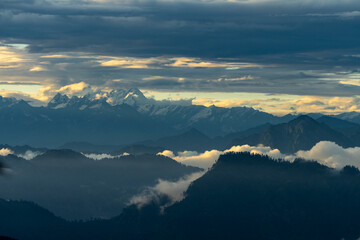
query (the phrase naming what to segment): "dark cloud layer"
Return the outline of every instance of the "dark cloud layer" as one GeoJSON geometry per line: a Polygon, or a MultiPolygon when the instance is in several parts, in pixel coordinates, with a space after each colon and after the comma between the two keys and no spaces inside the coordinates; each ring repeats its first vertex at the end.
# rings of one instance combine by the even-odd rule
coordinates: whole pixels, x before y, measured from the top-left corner
{"type": "Polygon", "coordinates": [[[20,41],[31,43],[30,50],[34,52],[75,51],[94,52],[101,54],[114,54],[130,56],[148,56],[171,55],[199,57],[229,57],[240,58],[270,54],[292,54],[306,52],[332,50],[341,50],[349,52],[360,50],[357,41],[360,35],[360,17],[355,14],[349,14],[360,8],[360,4],[353,1],[343,4],[335,4],[321,5],[321,2],[310,4],[305,4],[300,1],[249,4],[214,2],[210,3],[182,2],[130,1],[126,3],[110,3],[96,4],[87,2],[75,1],[67,4],[54,1],[1,1],[0,6],[1,20],[0,24],[1,30],[0,37],[9,41],[20,41]]]}
{"type": "Polygon", "coordinates": [[[356,77],[358,73],[360,46],[358,42],[360,35],[360,3],[356,1],[309,1],[305,0],[252,2],[248,1],[231,2],[215,1],[118,1],[22,0],[1,0],[0,5],[0,40],[4,43],[20,43],[29,44],[28,49],[32,54],[55,54],[60,53],[81,54],[92,57],[86,58],[57,58],[41,59],[48,62],[47,72],[35,72],[39,76],[52,77],[53,81],[60,86],[83,81],[95,86],[122,87],[133,87],[169,91],[192,91],[255,92],[275,94],[313,95],[322,96],[358,96],[359,86],[340,83],[356,77]],[[183,68],[173,67],[125,69],[114,66],[101,66],[96,56],[110,56],[143,58],[156,57],[164,58],[179,57],[199,58],[203,61],[241,62],[254,63],[262,66],[229,69],[223,68],[183,68]],[[151,80],[143,80],[151,76],[160,76],[151,80]]]}

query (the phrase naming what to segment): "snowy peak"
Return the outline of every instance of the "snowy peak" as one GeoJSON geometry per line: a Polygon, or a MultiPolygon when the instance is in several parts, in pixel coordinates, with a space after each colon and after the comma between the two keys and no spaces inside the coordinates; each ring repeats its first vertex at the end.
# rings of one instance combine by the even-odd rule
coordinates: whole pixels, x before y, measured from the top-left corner
{"type": "Polygon", "coordinates": [[[18,100],[15,98],[8,98],[0,96],[0,108],[11,107],[15,105],[20,106],[18,105],[25,106],[29,106],[28,103],[23,100],[18,100]]]}
{"type": "Polygon", "coordinates": [[[113,90],[109,92],[95,92],[92,94],[88,94],[82,97],[74,96],[70,98],[66,95],[59,94],[58,92],[48,104],[48,108],[58,109],[73,106],[71,107],[77,106],[81,110],[86,108],[97,107],[101,107],[102,104],[106,103],[114,106],[118,105],[125,104],[132,106],[140,106],[149,104],[153,104],[156,102],[146,98],[140,90],[136,88],[132,88],[128,90],[120,89],[113,90]]]}
{"type": "Polygon", "coordinates": [[[51,108],[55,108],[55,109],[59,108],[63,108],[64,107],[68,104],[70,99],[69,98],[67,95],[63,95],[59,93],[57,93],[50,102],[49,102],[47,106],[51,108]]]}
{"type": "Polygon", "coordinates": [[[54,96],[54,98],[46,105],[50,108],[55,109],[66,108],[70,108],[82,110],[89,108],[100,108],[104,106],[104,105],[108,105],[105,100],[101,99],[93,99],[88,95],[81,97],[74,96],[70,98],[66,95],[62,95],[59,93],[54,96]]]}
{"type": "Polygon", "coordinates": [[[133,89],[128,90],[125,97],[124,98],[124,103],[130,105],[141,105],[149,103],[148,99],[146,98],[140,90],[136,88],[131,88],[133,89]]]}
{"type": "Polygon", "coordinates": [[[146,98],[140,90],[136,88],[132,88],[128,90],[118,89],[120,90],[113,90],[105,95],[106,100],[109,104],[114,105],[127,104],[131,106],[137,106],[146,104],[150,104],[150,100],[146,98]]]}

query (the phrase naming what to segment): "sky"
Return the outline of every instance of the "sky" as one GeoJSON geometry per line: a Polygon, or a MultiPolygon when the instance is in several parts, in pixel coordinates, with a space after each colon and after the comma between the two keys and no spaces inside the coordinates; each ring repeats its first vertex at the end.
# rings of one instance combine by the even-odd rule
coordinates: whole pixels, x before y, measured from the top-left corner
{"type": "Polygon", "coordinates": [[[193,104],[209,106],[214,105],[223,107],[246,106],[276,114],[316,112],[331,114],[352,111],[360,112],[360,2],[353,0],[233,0],[229,1],[211,0],[70,0],[0,0],[0,95],[25,99],[36,105],[46,104],[58,91],[72,95],[89,89],[106,90],[137,87],[148,96],[157,99],[191,99],[193,104]]]}

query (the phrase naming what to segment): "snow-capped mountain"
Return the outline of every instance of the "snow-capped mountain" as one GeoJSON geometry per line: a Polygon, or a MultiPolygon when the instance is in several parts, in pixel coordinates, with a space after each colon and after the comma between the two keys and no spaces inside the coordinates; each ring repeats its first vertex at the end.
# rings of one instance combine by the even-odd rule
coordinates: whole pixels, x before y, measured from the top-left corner
{"type": "Polygon", "coordinates": [[[106,97],[106,101],[110,104],[112,105],[127,104],[131,106],[150,104],[154,103],[156,101],[150,101],[152,100],[146,98],[142,92],[138,89],[136,88],[132,88],[128,90],[121,90],[123,89],[117,90],[113,90],[105,95],[106,97]]]}
{"type": "Polygon", "coordinates": [[[90,109],[116,109],[116,107],[125,105],[130,107],[143,116],[166,125],[170,123],[171,127],[179,131],[189,129],[194,127],[212,136],[220,135],[247,129],[249,126],[254,127],[268,122],[273,123],[277,123],[289,120],[276,117],[267,113],[258,111],[247,107],[222,108],[213,106],[207,107],[195,105],[189,105],[165,104],[161,102],[146,98],[139,89],[133,88],[128,90],[119,89],[108,92],[99,92],[92,94],[88,94],[82,97],[78,97],[74,96],[70,98],[65,95],[58,94],[49,102],[48,107],[54,109],[64,108],[81,110],[90,109]]]}
{"type": "Polygon", "coordinates": [[[0,127],[0,142],[15,145],[29,144],[33,146],[41,146],[50,147],[62,145],[67,142],[82,141],[98,144],[109,144],[113,145],[128,144],[153,139],[180,134],[192,128],[196,129],[211,137],[242,131],[246,129],[267,123],[278,123],[290,121],[294,116],[279,117],[247,107],[223,108],[213,106],[209,107],[194,105],[184,105],[163,101],[158,102],[153,99],[146,98],[140,90],[134,88],[127,90],[115,90],[108,92],[91,93],[81,97],[75,96],[70,97],[59,93],[48,103],[47,107],[37,107],[31,106],[22,100],[0,98],[0,127]]]}
{"type": "Polygon", "coordinates": [[[132,106],[139,106],[153,104],[157,102],[151,99],[147,99],[139,89],[135,88],[132,88],[128,90],[121,89],[115,90],[108,92],[103,92],[99,91],[80,97],[74,96],[70,98],[66,95],[64,95],[57,93],[51,101],[46,105],[50,108],[55,109],[70,107],[73,108],[77,108],[81,110],[88,108],[99,108],[106,105],[106,103],[112,106],[120,105],[125,104],[132,106]]]}
{"type": "Polygon", "coordinates": [[[18,100],[15,98],[7,98],[0,96],[0,108],[8,107],[12,107],[16,105],[29,105],[23,100],[18,100]]]}
{"type": "Polygon", "coordinates": [[[67,95],[63,95],[59,93],[58,92],[48,104],[47,106],[51,108],[61,108],[66,107],[70,99],[69,98],[67,95]]]}
{"type": "Polygon", "coordinates": [[[48,108],[56,109],[67,108],[82,110],[90,108],[97,108],[108,107],[109,105],[106,101],[105,99],[92,99],[87,95],[80,97],[74,96],[70,98],[66,95],[62,95],[59,93],[47,104],[48,108]]]}

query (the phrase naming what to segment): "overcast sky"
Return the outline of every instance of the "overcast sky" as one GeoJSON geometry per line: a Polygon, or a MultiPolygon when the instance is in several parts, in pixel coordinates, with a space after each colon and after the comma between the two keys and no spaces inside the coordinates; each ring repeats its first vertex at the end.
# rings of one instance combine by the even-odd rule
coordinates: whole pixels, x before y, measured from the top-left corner
{"type": "Polygon", "coordinates": [[[360,2],[353,0],[291,0],[207,1],[181,0],[171,1],[129,0],[119,1],[109,0],[0,0],[0,95],[34,99],[34,103],[45,102],[64,86],[75,84],[96,89],[109,89],[137,87],[155,98],[192,99],[194,104],[226,106],[247,106],[279,114],[291,112],[311,112],[338,113],[346,111],[360,111],[360,66],[360,2]]]}

